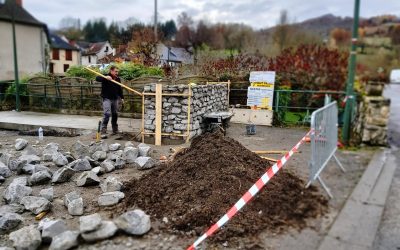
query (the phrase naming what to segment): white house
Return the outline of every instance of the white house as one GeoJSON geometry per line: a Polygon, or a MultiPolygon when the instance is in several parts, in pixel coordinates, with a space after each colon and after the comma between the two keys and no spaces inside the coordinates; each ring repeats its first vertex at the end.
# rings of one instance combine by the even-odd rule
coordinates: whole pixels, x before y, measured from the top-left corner
{"type": "Polygon", "coordinates": [[[77,42],[76,44],[80,49],[82,53],[81,58],[81,64],[84,65],[99,64],[102,59],[106,57],[111,55],[114,56],[115,54],[115,50],[108,41],[103,42],[92,43],[84,42],[77,42]]]}
{"type": "Polygon", "coordinates": [[[18,72],[20,77],[40,72],[47,72],[48,60],[46,57],[46,51],[48,47],[49,36],[47,26],[36,19],[25,10],[22,5],[22,0],[0,0],[0,74],[0,80],[14,80],[14,64],[13,43],[12,20],[14,15],[18,67],[18,72]]]}
{"type": "Polygon", "coordinates": [[[69,44],[67,39],[59,36],[53,33],[50,34],[51,42],[51,48],[50,59],[51,57],[49,68],[49,72],[53,74],[62,75],[67,71],[70,66],[76,65],[80,65],[81,59],[81,54],[79,49],[69,44]]]}
{"type": "Polygon", "coordinates": [[[157,44],[157,55],[160,61],[160,65],[167,64],[168,64],[172,66],[183,64],[192,64],[194,63],[193,54],[185,49],[184,48],[172,47],[167,46],[162,43],[158,43],[160,44],[157,44]]]}

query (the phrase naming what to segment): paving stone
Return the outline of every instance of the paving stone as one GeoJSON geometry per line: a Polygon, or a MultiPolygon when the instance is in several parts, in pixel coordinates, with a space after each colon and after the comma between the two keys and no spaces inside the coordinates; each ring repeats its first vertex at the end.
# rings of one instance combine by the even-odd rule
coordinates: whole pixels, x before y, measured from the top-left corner
{"type": "Polygon", "coordinates": [[[104,193],[107,192],[120,191],[123,185],[115,176],[108,176],[100,185],[101,188],[104,193]]]}
{"type": "Polygon", "coordinates": [[[54,192],[53,187],[49,187],[51,188],[43,189],[41,190],[39,194],[42,197],[50,201],[50,202],[53,201],[54,196],[54,192]]]}
{"type": "Polygon", "coordinates": [[[55,236],[54,237],[49,248],[49,250],[67,250],[72,248],[78,246],[79,242],[78,243],[79,232],[77,231],[66,231],[62,233],[55,236]]]}
{"type": "Polygon", "coordinates": [[[44,211],[49,211],[51,208],[51,203],[46,199],[42,197],[30,196],[26,196],[22,198],[20,204],[23,205],[24,205],[25,209],[31,211],[32,213],[37,215],[38,214],[44,211]]]}
{"type": "Polygon", "coordinates": [[[116,219],[114,221],[118,227],[118,228],[131,235],[142,235],[146,233],[150,230],[151,226],[150,215],[149,217],[146,213],[139,209],[135,209],[127,212],[123,214],[116,219]]]}
{"type": "Polygon", "coordinates": [[[83,233],[91,232],[96,230],[100,228],[102,220],[100,214],[96,213],[94,214],[89,215],[85,216],[81,216],[79,219],[80,223],[80,232],[83,233]]]}
{"type": "Polygon", "coordinates": [[[98,198],[98,202],[99,206],[112,206],[118,203],[125,197],[124,193],[123,193],[119,191],[114,191],[116,192],[108,192],[101,194],[98,198]]]}
{"type": "Polygon", "coordinates": [[[17,140],[16,138],[15,145],[15,149],[18,151],[22,150],[28,145],[28,141],[24,139],[18,138],[17,140]]]}
{"type": "Polygon", "coordinates": [[[75,171],[69,167],[64,167],[60,169],[59,169],[53,174],[52,179],[52,183],[63,183],[69,181],[75,173],[75,171]]]}
{"type": "Polygon", "coordinates": [[[41,244],[42,241],[40,232],[36,229],[34,225],[30,225],[22,228],[18,230],[11,233],[10,232],[9,239],[13,242],[13,246],[18,250],[34,250],[38,248],[41,244]]]}
{"type": "Polygon", "coordinates": [[[100,179],[98,177],[94,172],[90,171],[86,171],[79,175],[76,181],[77,186],[84,186],[97,185],[100,183],[100,179]]]}
{"type": "Polygon", "coordinates": [[[22,216],[16,213],[6,213],[2,215],[0,215],[0,235],[3,234],[4,234],[17,227],[23,220],[22,216]]]}
{"type": "Polygon", "coordinates": [[[116,232],[118,228],[117,227],[112,221],[103,221],[101,224],[100,228],[97,230],[92,232],[80,234],[85,241],[89,242],[93,242],[106,239],[112,237],[116,232]]]}

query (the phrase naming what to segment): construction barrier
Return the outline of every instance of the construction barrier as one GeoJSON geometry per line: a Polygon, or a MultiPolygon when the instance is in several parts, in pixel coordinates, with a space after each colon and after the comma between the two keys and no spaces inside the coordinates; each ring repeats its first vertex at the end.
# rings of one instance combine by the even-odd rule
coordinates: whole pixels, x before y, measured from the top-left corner
{"type": "Polygon", "coordinates": [[[320,177],[320,174],[326,166],[330,159],[333,157],[343,172],[345,171],[341,163],[335,155],[337,149],[338,135],[338,110],[336,100],[313,112],[311,116],[311,130],[312,132],[310,136],[311,148],[311,158],[309,164],[310,173],[309,176],[309,180],[307,187],[316,180],[318,180],[324,189],[331,198],[333,197],[329,189],[320,177]]]}
{"type": "Polygon", "coordinates": [[[233,217],[254,197],[285,164],[294,153],[299,149],[300,145],[304,142],[311,132],[311,129],[296,145],[271,167],[267,170],[247,192],[241,197],[229,211],[212,226],[199,238],[190,246],[186,250],[193,250],[207,238],[214,234],[215,232],[225,224],[233,217]]]}

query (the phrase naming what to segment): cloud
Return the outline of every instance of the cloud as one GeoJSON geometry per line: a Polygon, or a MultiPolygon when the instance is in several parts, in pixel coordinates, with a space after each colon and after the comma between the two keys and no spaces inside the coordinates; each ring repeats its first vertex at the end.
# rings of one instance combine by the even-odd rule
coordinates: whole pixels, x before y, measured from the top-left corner
{"type": "MultiPolygon", "coordinates": [[[[276,24],[281,10],[287,10],[289,15],[289,19],[293,21],[300,21],[330,13],[340,16],[353,16],[354,2],[349,0],[337,0],[333,1],[311,0],[307,1],[301,0],[288,0],[284,1],[264,0],[255,0],[251,1],[245,0],[221,0],[217,1],[205,0],[158,0],[158,11],[161,21],[165,21],[171,19],[177,20],[177,16],[184,11],[186,12],[196,21],[204,19],[210,22],[234,22],[246,24],[258,29],[272,26],[276,24]]],[[[109,22],[113,21],[122,21],[127,19],[133,17],[145,23],[151,23],[154,15],[154,1],[148,0],[86,0],[82,1],[72,0],[45,1],[41,0],[23,0],[24,7],[33,15],[38,19],[46,23],[53,28],[58,27],[59,21],[64,17],[68,16],[80,18],[84,24],[87,20],[94,18],[105,17],[109,22]]],[[[400,0],[394,0],[378,1],[374,0],[361,0],[360,16],[368,17],[383,14],[395,14],[400,16],[400,0]]]]}

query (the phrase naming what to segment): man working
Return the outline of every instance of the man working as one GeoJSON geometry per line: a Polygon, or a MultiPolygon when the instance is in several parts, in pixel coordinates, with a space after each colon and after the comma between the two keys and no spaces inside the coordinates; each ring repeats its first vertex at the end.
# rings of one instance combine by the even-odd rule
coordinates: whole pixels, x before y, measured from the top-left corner
{"type": "Polygon", "coordinates": [[[101,95],[103,102],[103,110],[104,114],[102,122],[101,131],[102,135],[107,133],[107,127],[109,119],[111,115],[111,121],[113,134],[118,134],[118,126],[117,122],[118,116],[118,106],[124,102],[122,88],[118,85],[112,82],[111,80],[115,81],[120,82],[118,75],[119,69],[115,66],[111,66],[110,71],[106,78],[99,76],[97,76],[95,80],[102,83],[101,95]]]}

